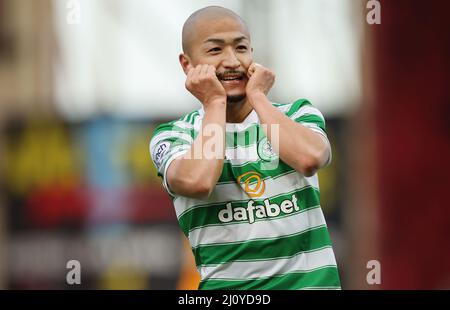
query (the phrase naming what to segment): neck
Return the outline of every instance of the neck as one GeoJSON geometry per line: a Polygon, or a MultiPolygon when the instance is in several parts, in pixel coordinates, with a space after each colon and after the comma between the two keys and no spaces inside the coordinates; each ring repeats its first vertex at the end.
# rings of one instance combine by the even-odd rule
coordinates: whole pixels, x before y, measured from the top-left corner
{"type": "Polygon", "coordinates": [[[229,102],[227,103],[226,114],[226,122],[229,123],[242,123],[245,119],[250,113],[253,109],[249,102],[248,103],[247,99],[243,99],[242,101],[236,102],[229,102]]]}

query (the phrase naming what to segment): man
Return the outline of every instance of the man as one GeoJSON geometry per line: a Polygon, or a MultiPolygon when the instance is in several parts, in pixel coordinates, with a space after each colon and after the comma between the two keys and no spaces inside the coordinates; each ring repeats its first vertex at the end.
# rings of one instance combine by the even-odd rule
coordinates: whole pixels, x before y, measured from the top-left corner
{"type": "Polygon", "coordinates": [[[161,125],[155,130],[150,145],[151,155],[166,188],[173,201],[180,226],[190,242],[201,278],[200,289],[340,289],[340,282],[335,259],[325,221],[320,207],[317,171],[329,163],[331,156],[330,146],[325,131],[325,122],[322,114],[306,100],[298,100],[290,104],[272,104],[266,96],[275,81],[274,73],[253,61],[249,30],[241,18],[230,10],[215,6],[204,8],[193,13],[184,24],[182,35],[183,52],[178,59],[187,76],[186,87],[202,104],[202,108],[172,122],[161,125]]]}

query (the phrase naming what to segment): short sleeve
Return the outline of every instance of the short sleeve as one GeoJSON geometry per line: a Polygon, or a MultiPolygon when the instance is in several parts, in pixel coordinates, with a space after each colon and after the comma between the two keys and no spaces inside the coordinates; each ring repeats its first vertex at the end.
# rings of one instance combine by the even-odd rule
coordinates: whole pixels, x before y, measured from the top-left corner
{"type": "Polygon", "coordinates": [[[150,142],[150,152],[152,160],[158,172],[158,176],[161,176],[163,180],[163,185],[170,195],[175,196],[175,195],[170,189],[167,182],[166,177],[167,170],[173,160],[187,153],[194,139],[194,133],[193,129],[183,125],[187,124],[180,121],[175,121],[158,126],[155,130],[152,138],[150,142]]]}
{"type": "MultiPolygon", "coordinates": [[[[322,113],[307,100],[301,99],[294,102],[290,107],[286,113],[287,116],[296,122],[320,134],[325,138],[326,142],[330,145],[326,131],[326,126],[325,119],[322,113]]],[[[330,155],[326,164],[327,165],[331,162],[332,156],[330,147],[330,155]]]]}

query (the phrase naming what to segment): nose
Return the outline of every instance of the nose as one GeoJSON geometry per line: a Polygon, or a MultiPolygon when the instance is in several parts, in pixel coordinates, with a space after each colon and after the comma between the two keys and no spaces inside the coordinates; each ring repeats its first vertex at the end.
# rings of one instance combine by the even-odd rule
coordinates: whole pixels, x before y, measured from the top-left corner
{"type": "Polygon", "coordinates": [[[233,48],[227,48],[223,54],[224,56],[222,63],[223,67],[229,69],[236,69],[240,66],[240,62],[238,58],[237,58],[233,48]]]}

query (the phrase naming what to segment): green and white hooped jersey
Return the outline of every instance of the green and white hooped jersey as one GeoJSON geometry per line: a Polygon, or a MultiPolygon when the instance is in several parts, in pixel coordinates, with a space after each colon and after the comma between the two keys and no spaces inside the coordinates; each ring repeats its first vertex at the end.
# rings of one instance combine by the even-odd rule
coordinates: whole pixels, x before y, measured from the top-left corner
{"type": "MultiPolygon", "coordinates": [[[[261,126],[256,111],[252,111],[241,124],[226,124],[226,158],[221,176],[210,197],[204,200],[178,196],[171,191],[165,179],[167,169],[173,160],[186,153],[200,130],[204,111],[200,109],[184,116],[178,120],[161,125],[155,130],[150,145],[151,156],[166,189],[172,198],[179,224],[190,243],[201,278],[200,289],[340,289],[340,281],[331,242],[324,217],[320,206],[318,176],[305,177],[286,164],[274,154],[261,126]]],[[[325,124],[322,114],[306,100],[299,100],[290,104],[273,104],[282,112],[295,121],[326,137],[325,124]]]]}

